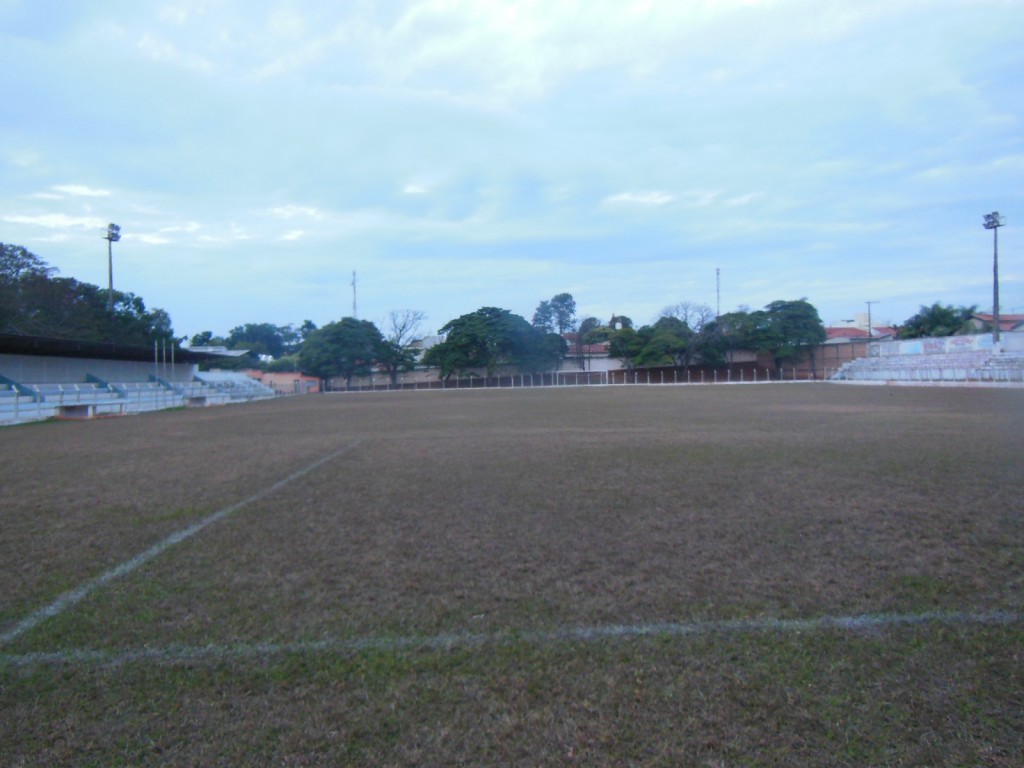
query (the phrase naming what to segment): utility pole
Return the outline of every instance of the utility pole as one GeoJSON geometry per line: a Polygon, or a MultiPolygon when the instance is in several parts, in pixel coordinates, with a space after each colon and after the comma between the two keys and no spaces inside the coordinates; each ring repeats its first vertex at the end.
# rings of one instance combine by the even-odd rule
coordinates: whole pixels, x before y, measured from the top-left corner
{"type": "Polygon", "coordinates": [[[984,228],[992,230],[994,239],[993,268],[993,345],[997,352],[1000,341],[999,287],[998,274],[998,227],[1005,225],[1005,217],[1001,216],[997,210],[984,216],[984,228]]]}
{"type": "Polygon", "coordinates": [[[872,323],[871,316],[871,309],[872,305],[876,303],[880,303],[881,302],[876,300],[874,301],[866,301],[867,306],[868,310],[868,328],[869,340],[873,335],[872,323]]]}
{"type": "Polygon", "coordinates": [[[108,310],[112,315],[114,306],[113,293],[113,280],[112,257],[112,243],[120,240],[120,227],[114,223],[110,223],[105,233],[102,237],[108,241],[108,310]]]}

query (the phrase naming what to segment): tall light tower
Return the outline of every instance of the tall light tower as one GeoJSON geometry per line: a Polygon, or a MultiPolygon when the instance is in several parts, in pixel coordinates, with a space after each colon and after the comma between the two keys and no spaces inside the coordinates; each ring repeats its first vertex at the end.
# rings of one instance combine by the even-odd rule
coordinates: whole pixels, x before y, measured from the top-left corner
{"type": "Polygon", "coordinates": [[[993,346],[997,348],[1000,341],[999,287],[998,272],[998,228],[1005,224],[1005,217],[1001,216],[997,210],[984,216],[984,228],[993,230],[994,242],[993,271],[993,346]]]}
{"type": "Polygon", "coordinates": [[[114,304],[113,295],[113,280],[112,257],[112,243],[121,240],[120,227],[114,223],[110,223],[105,233],[102,237],[108,241],[108,311],[112,313],[114,304]]]}

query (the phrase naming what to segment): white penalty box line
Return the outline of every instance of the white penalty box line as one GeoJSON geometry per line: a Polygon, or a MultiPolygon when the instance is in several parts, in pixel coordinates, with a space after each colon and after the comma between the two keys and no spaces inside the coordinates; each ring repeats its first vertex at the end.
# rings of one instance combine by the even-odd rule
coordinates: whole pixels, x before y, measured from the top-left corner
{"type": "Polygon", "coordinates": [[[172,547],[191,538],[209,526],[247,506],[259,502],[297,480],[306,476],[325,464],[355,449],[362,440],[348,444],[250,496],[229,506],[217,511],[188,527],[172,534],[138,555],[109,569],[97,577],[61,595],[51,603],[33,612],[9,629],[0,634],[0,646],[9,643],[50,618],[60,614],[77,604],[107,583],[131,573],[172,547]]]}

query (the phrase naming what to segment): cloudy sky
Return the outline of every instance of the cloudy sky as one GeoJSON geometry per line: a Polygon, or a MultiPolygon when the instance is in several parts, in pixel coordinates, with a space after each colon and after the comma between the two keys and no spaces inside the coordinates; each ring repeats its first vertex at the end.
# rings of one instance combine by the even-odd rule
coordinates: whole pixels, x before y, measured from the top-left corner
{"type": "Polygon", "coordinates": [[[622,314],[647,324],[666,306],[686,300],[716,306],[716,269],[720,269],[721,311],[806,296],[828,324],[851,318],[873,300],[873,320],[901,321],[932,301],[992,307],[992,238],[981,216],[997,209],[1008,219],[999,236],[1002,311],[1024,312],[1024,258],[1016,231],[1024,226],[1024,3],[1020,0],[438,0],[319,2],[295,0],[103,0],[0,0],[0,241],[24,245],[66,276],[107,285],[106,224],[119,223],[124,238],[114,246],[114,285],[170,312],[177,334],[225,333],[246,322],[323,324],[353,313],[352,272],[357,272],[357,316],[381,323],[391,310],[421,309],[429,331],[482,306],[499,306],[530,318],[538,302],[566,290],[575,296],[580,316],[622,314]]]}

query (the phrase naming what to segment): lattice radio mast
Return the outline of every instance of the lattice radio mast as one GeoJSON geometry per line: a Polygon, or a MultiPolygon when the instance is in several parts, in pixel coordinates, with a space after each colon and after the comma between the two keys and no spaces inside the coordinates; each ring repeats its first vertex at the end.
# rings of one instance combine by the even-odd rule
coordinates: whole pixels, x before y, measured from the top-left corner
{"type": "Polygon", "coordinates": [[[716,320],[720,315],[720,268],[716,268],[716,320]]]}
{"type": "Polygon", "coordinates": [[[352,280],[351,284],[352,288],[352,316],[354,319],[358,319],[357,310],[357,286],[356,271],[353,270],[352,275],[352,280]]]}

